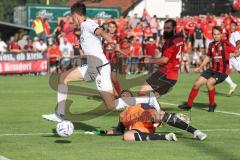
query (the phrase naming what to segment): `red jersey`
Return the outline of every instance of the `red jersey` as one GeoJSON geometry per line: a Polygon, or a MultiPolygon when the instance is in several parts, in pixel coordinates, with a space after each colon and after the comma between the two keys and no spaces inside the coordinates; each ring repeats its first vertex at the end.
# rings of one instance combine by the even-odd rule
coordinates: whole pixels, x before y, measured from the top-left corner
{"type": "Polygon", "coordinates": [[[141,52],[142,47],[142,43],[135,41],[134,40],[132,44],[133,46],[133,54],[131,55],[135,56],[139,56],[141,52]]]}
{"type": "Polygon", "coordinates": [[[173,37],[172,37],[165,42],[163,46],[162,52],[162,56],[170,58],[167,64],[165,65],[160,65],[160,66],[159,70],[164,73],[165,73],[167,78],[173,80],[177,80],[178,78],[179,69],[182,56],[182,54],[184,47],[184,38],[178,35],[173,37]]]}
{"type": "Polygon", "coordinates": [[[142,38],[143,34],[143,31],[141,27],[135,27],[133,30],[133,34],[138,38],[142,38]]]}
{"type": "Polygon", "coordinates": [[[145,28],[144,31],[144,36],[147,37],[152,37],[153,35],[152,30],[151,32],[151,28],[145,28]]]}
{"type": "Polygon", "coordinates": [[[11,42],[9,45],[10,51],[14,51],[19,50],[20,52],[21,49],[19,45],[18,46],[17,42],[11,42]]]}
{"type": "Polygon", "coordinates": [[[220,42],[211,42],[208,48],[208,51],[207,56],[211,58],[211,69],[220,73],[224,73],[229,74],[230,72],[229,65],[230,53],[233,53],[237,51],[237,48],[232,45],[232,44],[227,41],[222,41],[220,42]]]}
{"type": "Polygon", "coordinates": [[[130,43],[128,39],[125,40],[122,41],[124,42],[122,42],[120,47],[122,51],[123,51],[126,56],[131,56],[132,46],[131,45],[131,41],[130,43]]]}
{"type": "Polygon", "coordinates": [[[229,31],[227,29],[223,28],[222,29],[223,33],[222,31],[222,39],[221,37],[222,41],[228,41],[229,39],[229,31]]]}
{"type": "Polygon", "coordinates": [[[212,27],[210,27],[206,26],[204,29],[204,34],[205,38],[210,39],[208,40],[212,40],[212,27]]]}
{"type": "Polygon", "coordinates": [[[151,56],[155,56],[157,47],[158,46],[154,43],[147,43],[145,47],[145,51],[146,55],[151,56]]]}
{"type": "MultiPolygon", "coordinates": [[[[109,42],[105,41],[104,42],[104,52],[108,61],[112,64],[116,64],[118,60],[117,54],[115,50],[114,50],[109,42]]],[[[119,44],[119,42],[120,40],[118,35],[116,34],[112,36],[113,41],[117,44],[119,44]]]]}
{"type": "Polygon", "coordinates": [[[189,32],[190,35],[193,35],[194,34],[194,30],[196,27],[197,23],[194,21],[189,21],[186,25],[185,27],[189,32]]]}

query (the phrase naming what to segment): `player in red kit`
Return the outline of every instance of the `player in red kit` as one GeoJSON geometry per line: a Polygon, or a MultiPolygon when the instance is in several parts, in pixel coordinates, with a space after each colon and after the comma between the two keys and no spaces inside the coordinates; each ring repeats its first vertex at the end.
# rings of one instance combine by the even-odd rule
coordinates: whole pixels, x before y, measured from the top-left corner
{"type": "Polygon", "coordinates": [[[117,53],[119,49],[120,38],[117,34],[117,25],[115,21],[112,21],[108,23],[108,31],[115,44],[116,44],[116,48],[113,48],[111,44],[105,40],[104,41],[104,50],[107,60],[110,62],[111,66],[111,77],[114,88],[114,92],[115,96],[119,96],[119,95],[121,92],[121,87],[119,81],[117,79],[118,62],[118,58],[117,53]]]}
{"type": "Polygon", "coordinates": [[[184,104],[177,106],[181,109],[188,110],[192,108],[192,105],[194,100],[198,94],[199,90],[199,88],[203,85],[207,85],[209,97],[209,112],[214,112],[216,107],[215,98],[215,85],[216,85],[224,81],[227,77],[230,71],[229,66],[230,53],[235,53],[237,52],[237,48],[227,41],[223,41],[221,40],[222,36],[222,28],[219,26],[217,26],[212,29],[214,41],[209,44],[208,50],[207,54],[202,63],[199,67],[194,70],[198,71],[210,62],[211,62],[211,67],[202,73],[200,77],[196,80],[192,89],[189,95],[187,104],[184,104]]]}
{"type": "Polygon", "coordinates": [[[153,59],[155,58],[144,58],[143,62],[148,63],[160,64],[159,65],[159,69],[149,77],[141,88],[139,94],[143,95],[152,91],[153,91],[157,92],[160,96],[166,94],[176,83],[178,79],[178,75],[181,61],[182,57],[182,53],[184,45],[184,41],[183,37],[176,34],[176,21],[171,19],[165,21],[164,28],[164,36],[165,42],[163,46],[162,52],[162,56],[159,58],[153,59]]]}

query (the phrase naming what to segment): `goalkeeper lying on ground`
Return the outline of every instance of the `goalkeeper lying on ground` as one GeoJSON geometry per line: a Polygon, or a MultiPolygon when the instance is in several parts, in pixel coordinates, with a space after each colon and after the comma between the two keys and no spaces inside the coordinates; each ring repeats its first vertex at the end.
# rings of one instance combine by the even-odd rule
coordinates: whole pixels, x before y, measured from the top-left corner
{"type": "Polygon", "coordinates": [[[163,111],[157,112],[157,110],[153,107],[149,106],[149,104],[137,104],[127,108],[123,111],[120,113],[118,126],[112,130],[105,131],[101,131],[101,134],[110,135],[123,135],[123,140],[128,141],[136,141],[157,140],[161,140],[176,141],[177,139],[175,134],[173,133],[165,134],[167,135],[159,134],[155,133],[155,129],[163,123],[166,123],[171,126],[184,130],[193,134],[195,138],[202,141],[203,140],[207,137],[207,135],[199,130],[191,126],[186,122],[180,118],[174,113],[168,113],[163,111]]]}

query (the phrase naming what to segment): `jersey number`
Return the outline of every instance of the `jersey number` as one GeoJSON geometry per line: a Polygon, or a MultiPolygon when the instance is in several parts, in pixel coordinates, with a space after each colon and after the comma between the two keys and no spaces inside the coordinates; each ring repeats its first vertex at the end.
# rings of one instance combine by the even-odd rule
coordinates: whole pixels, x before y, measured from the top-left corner
{"type": "Polygon", "coordinates": [[[176,60],[177,58],[180,62],[182,58],[182,46],[180,46],[179,50],[176,56],[176,60]]]}

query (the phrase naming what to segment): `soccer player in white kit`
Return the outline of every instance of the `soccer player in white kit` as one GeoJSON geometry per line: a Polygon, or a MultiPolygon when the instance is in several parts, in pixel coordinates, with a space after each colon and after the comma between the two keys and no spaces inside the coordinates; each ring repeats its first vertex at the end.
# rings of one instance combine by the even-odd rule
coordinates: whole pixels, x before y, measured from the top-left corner
{"type": "Polygon", "coordinates": [[[71,6],[71,14],[73,21],[76,26],[80,26],[81,31],[80,40],[80,44],[84,54],[87,58],[87,65],[74,68],[68,71],[61,74],[58,86],[58,90],[57,99],[58,104],[56,110],[54,114],[42,115],[42,118],[46,119],[51,121],[60,122],[64,120],[65,112],[65,103],[67,99],[68,88],[67,83],[74,81],[95,81],[98,90],[105,103],[108,110],[121,109],[125,107],[133,105],[137,103],[146,103],[151,105],[155,107],[160,112],[160,107],[153,93],[148,96],[139,97],[123,99],[121,98],[115,100],[113,93],[113,88],[111,80],[111,70],[110,65],[103,52],[102,45],[101,37],[114,45],[114,42],[111,38],[97,23],[92,20],[85,17],[86,13],[86,7],[82,2],[77,2],[71,6]]]}
{"type": "MultiPolygon", "coordinates": [[[[240,39],[240,32],[236,30],[237,23],[235,21],[231,21],[231,25],[230,26],[231,32],[229,40],[231,44],[239,49],[239,47],[237,47],[237,41],[239,41],[240,39]]],[[[239,55],[237,56],[231,57],[229,62],[230,64],[230,68],[232,68],[240,73],[240,57],[239,55]]],[[[225,81],[229,84],[230,88],[229,92],[229,96],[233,94],[237,87],[237,84],[233,82],[231,78],[229,77],[231,76],[228,76],[225,81]]]]}

